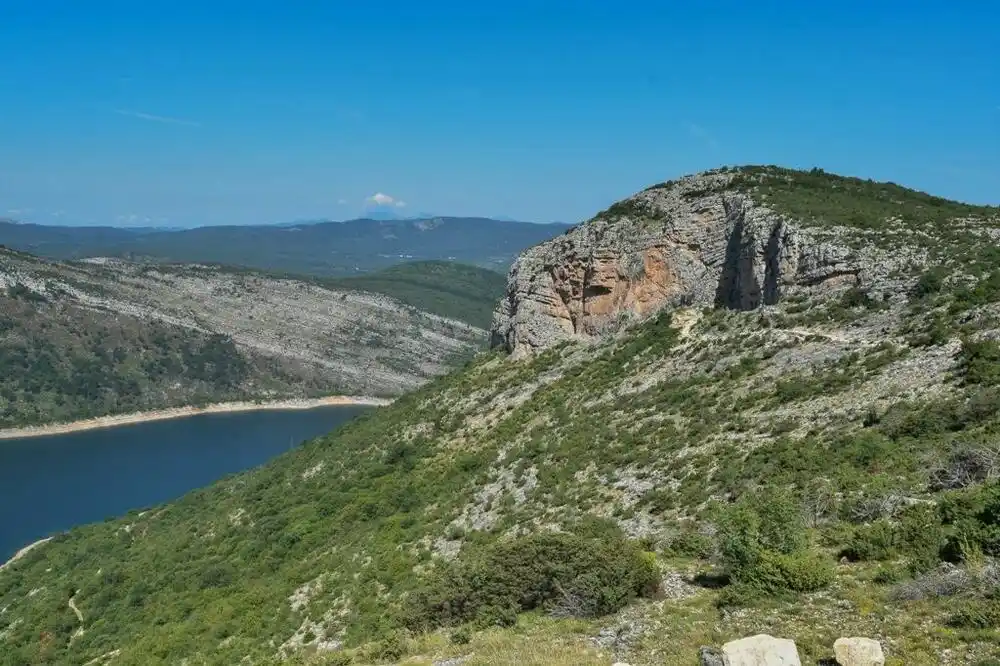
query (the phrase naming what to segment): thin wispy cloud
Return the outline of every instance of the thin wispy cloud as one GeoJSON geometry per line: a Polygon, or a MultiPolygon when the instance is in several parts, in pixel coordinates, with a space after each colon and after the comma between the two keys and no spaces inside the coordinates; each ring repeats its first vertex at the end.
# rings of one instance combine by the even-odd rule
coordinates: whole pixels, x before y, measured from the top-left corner
{"type": "Polygon", "coordinates": [[[120,115],[158,123],[178,125],[193,127],[201,127],[201,123],[196,121],[165,116],[125,109],[115,109],[114,112],[120,115]]]}

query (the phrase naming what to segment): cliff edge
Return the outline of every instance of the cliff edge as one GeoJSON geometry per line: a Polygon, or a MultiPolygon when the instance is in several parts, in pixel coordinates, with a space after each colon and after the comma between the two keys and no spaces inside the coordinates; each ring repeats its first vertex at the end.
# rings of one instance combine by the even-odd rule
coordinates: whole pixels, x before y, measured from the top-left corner
{"type": "Polygon", "coordinates": [[[902,286],[889,277],[899,267],[924,260],[920,248],[897,244],[890,254],[858,229],[796,218],[769,206],[762,185],[787,176],[789,169],[752,167],[706,172],[648,188],[613,206],[561,236],[526,250],[511,267],[504,296],[494,312],[490,346],[505,348],[515,356],[530,354],[564,340],[598,337],[668,307],[683,305],[715,306],[738,310],[750,310],[773,304],[785,296],[804,289],[821,295],[852,287],[889,297],[902,286]]]}

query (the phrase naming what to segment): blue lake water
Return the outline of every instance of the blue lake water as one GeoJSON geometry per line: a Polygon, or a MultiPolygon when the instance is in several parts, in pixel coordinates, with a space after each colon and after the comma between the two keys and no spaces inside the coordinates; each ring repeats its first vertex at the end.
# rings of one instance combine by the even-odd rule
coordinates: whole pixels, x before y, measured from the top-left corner
{"type": "Polygon", "coordinates": [[[26,544],[79,524],[102,520],[179,497],[186,492],[211,483],[227,475],[255,467],[309,439],[325,433],[370,408],[336,406],[302,410],[278,410],[202,415],[59,435],[0,441],[0,564],[26,544]]]}

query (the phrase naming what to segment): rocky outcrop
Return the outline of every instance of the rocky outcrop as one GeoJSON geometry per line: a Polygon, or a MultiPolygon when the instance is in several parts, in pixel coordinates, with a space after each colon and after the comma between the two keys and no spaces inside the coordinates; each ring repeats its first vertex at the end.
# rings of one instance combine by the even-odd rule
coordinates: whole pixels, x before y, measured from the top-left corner
{"type": "Polygon", "coordinates": [[[750,195],[730,187],[730,175],[716,173],[689,177],[670,185],[646,189],[557,238],[530,249],[521,255],[510,271],[506,293],[495,311],[490,343],[521,356],[566,339],[595,337],[673,305],[694,304],[749,310],[777,302],[785,294],[794,289],[829,290],[862,283],[876,266],[874,261],[756,203],[750,195]]]}

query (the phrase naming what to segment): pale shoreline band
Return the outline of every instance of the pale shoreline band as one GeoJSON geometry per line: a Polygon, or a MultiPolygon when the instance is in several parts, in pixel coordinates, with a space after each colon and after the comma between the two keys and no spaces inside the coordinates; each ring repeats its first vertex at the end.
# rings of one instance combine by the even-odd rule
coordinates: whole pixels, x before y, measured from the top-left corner
{"type": "Polygon", "coordinates": [[[0,430],[0,440],[72,433],[82,431],[192,416],[200,414],[272,410],[308,409],[326,406],[384,406],[390,404],[392,400],[365,396],[346,396],[340,395],[309,399],[291,399],[269,402],[259,402],[247,401],[210,404],[202,407],[189,406],[126,414],[105,416],[71,422],[0,430]]]}
{"type": "Polygon", "coordinates": [[[0,571],[1,571],[26,555],[34,549],[50,541],[54,537],[47,537],[27,545],[19,550],[7,561],[1,564],[0,565],[0,571]]]}

